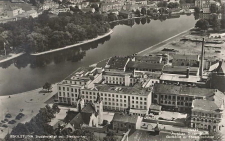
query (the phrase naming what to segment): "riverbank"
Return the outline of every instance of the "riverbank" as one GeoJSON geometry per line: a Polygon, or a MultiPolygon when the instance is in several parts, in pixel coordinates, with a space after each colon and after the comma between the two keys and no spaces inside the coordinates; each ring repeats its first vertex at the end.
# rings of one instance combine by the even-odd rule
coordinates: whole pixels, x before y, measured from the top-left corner
{"type": "Polygon", "coordinates": [[[83,41],[80,43],[75,44],[71,45],[61,48],[51,50],[38,53],[34,53],[30,55],[35,56],[37,56],[46,54],[59,51],[75,47],[85,44],[98,40],[108,36],[113,33],[113,30],[110,30],[109,32],[103,35],[101,35],[95,38],[89,40],[83,41]]]}
{"type": "Polygon", "coordinates": [[[0,59],[0,64],[8,61],[16,58],[23,55],[24,54],[25,54],[23,51],[22,53],[14,54],[9,54],[10,56],[1,60],[0,59]]]}
{"type": "Polygon", "coordinates": [[[156,44],[145,49],[137,53],[137,54],[142,56],[147,55],[151,53],[157,49],[161,48],[172,41],[178,38],[180,38],[180,37],[185,35],[188,34],[188,33],[192,28],[189,29],[184,31],[165,40],[156,44]]]}
{"type": "Polygon", "coordinates": [[[49,93],[43,92],[42,93],[42,88],[40,88],[30,91],[17,94],[4,96],[0,96],[0,121],[5,119],[5,115],[8,113],[12,115],[12,117],[8,119],[11,120],[15,119],[16,115],[18,115],[19,114],[21,109],[23,109],[23,112],[22,112],[25,116],[20,119],[21,120],[16,120],[17,122],[16,124],[8,124],[4,123],[9,127],[5,128],[0,126],[0,135],[0,139],[3,139],[8,132],[11,132],[12,128],[16,126],[17,124],[18,123],[25,123],[31,120],[31,118],[37,114],[39,112],[40,108],[44,107],[46,105],[45,102],[49,99],[55,94],[57,93],[57,86],[58,85],[54,84],[52,86],[52,92],[47,92],[49,93]]]}

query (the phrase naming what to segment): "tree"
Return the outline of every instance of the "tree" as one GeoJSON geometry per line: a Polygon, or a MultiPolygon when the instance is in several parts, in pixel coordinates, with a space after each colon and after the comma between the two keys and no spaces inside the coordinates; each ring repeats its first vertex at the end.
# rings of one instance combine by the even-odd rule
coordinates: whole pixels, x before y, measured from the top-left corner
{"type": "Polygon", "coordinates": [[[43,89],[46,89],[49,93],[50,89],[52,89],[52,85],[50,83],[46,82],[43,87],[43,89]]]}
{"type": "Polygon", "coordinates": [[[146,8],[143,7],[141,10],[141,14],[144,15],[146,15],[146,8]]]}
{"type": "Polygon", "coordinates": [[[218,11],[218,6],[217,5],[213,3],[213,4],[210,5],[210,12],[213,13],[217,13],[218,11]]]}
{"type": "Polygon", "coordinates": [[[136,9],[135,14],[137,17],[140,17],[140,10],[136,9]]]}
{"type": "Polygon", "coordinates": [[[225,29],[225,19],[221,19],[221,28],[224,29],[225,29]]]}
{"type": "Polygon", "coordinates": [[[52,106],[53,113],[56,114],[54,113],[59,113],[60,111],[60,107],[59,109],[58,104],[54,103],[52,106]]]}
{"type": "Polygon", "coordinates": [[[209,25],[208,21],[204,19],[201,19],[197,21],[195,25],[195,27],[200,28],[202,30],[208,30],[209,26],[209,25]]]}
{"type": "Polygon", "coordinates": [[[176,1],[175,3],[171,2],[166,6],[169,8],[178,8],[179,6],[179,5],[176,1]]]}
{"type": "Polygon", "coordinates": [[[157,3],[157,6],[160,7],[167,7],[167,2],[165,1],[161,1],[157,3]]]}
{"type": "Polygon", "coordinates": [[[195,13],[199,14],[200,12],[200,8],[199,7],[195,7],[194,9],[195,13]]]}
{"type": "Polygon", "coordinates": [[[107,15],[109,16],[108,17],[109,21],[113,21],[117,20],[117,16],[115,14],[111,13],[107,15]]]}

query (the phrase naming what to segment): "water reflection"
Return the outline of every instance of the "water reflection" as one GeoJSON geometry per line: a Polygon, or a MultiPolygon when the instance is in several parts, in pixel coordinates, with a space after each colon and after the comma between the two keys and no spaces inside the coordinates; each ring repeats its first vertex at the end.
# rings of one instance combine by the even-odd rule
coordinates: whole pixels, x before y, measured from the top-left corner
{"type": "Polygon", "coordinates": [[[106,37],[101,39],[97,41],[93,42],[87,44],[72,48],[56,52],[43,55],[39,56],[32,56],[28,54],[26,54],[16,59],[8,61],[4,63],[0,64],[0,67],[4,68],[8,68],[9,66],[13,64],[15,67],[19,69],[27,67],[29,64],[31,69],[32,68],[44,67],[53,63],[56,64],[58,64],[66,61],[73,62],[77,62],[84,58],[86,55],[86,51],[97,48],[99,44],[103,44],[107,41],[110,40],[110,36],[108,36],[106,37]]]}
{"type": "MultiPolygon", "coordinates": [[[[86,55],[86,51],[97,48],[99,44],[104,44],[105,42],[110,40],[111,36],[107,36],[107,37],[101,39],[87,44],[72,48],[48,54],[39,56],[31,56],[28,54],[26,54],[16,59],[0,64],[0,67],[4,68],[8,68],[9,66],[13,64],[17,69],[26,68],[29,64],[31,69],[32,68],[44,67],[52,63],[57,64],[67,61],[72,62],[77,62],[84,58],[86,55]]],[[[181,14],[170,15],[156,15],[155,16],[150,18],[151,17],[138,18],[126,20],[118,22],[114,22],[110,24],[112,30],[115,26],[120,25],[125,25],[131,27],[133,27],[135,24],[140,25],[138,24],[146,25],[144,24],[149,24],[152,18],[153,19],[159,20],[162,22],[166,20],[167,19],[175,18],[179,18],[181,14]]]]}

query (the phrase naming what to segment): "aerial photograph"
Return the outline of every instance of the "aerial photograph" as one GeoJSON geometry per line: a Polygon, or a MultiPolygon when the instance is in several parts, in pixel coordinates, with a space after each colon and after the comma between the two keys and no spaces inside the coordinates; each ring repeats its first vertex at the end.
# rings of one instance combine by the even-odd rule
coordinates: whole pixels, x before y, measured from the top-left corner
{"type": "Polygon", "coordinates": [[[225,141],[225,0],[0,0],[0,141],[225,141]]]}

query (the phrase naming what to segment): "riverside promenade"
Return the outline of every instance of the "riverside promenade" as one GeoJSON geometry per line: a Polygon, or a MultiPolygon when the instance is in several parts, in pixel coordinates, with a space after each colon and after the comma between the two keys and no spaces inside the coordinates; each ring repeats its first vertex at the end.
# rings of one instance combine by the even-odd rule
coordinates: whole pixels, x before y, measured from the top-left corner
{"type": "Polygon", "coordinates": [[[80,43],[75,44],[67,46],[64,47],[51,50],[38,53],[34,53],[30,54],[33,56],[37,56],[46,54],[59,51],[75,47],[85,44],[98,40],[108,36],[113,33],[113,30],[110,30],[109,32],[103,35],[101,35],[95,38],[89,40],[83,41],[80,43]]]}

